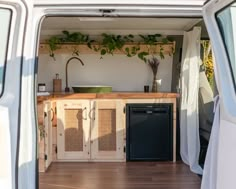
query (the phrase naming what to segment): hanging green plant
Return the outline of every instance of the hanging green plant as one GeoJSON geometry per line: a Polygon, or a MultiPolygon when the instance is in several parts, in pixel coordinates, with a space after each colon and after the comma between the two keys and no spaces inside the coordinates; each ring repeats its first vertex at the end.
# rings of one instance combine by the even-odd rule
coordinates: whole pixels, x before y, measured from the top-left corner
{"type": "Polygon", "coordinates": [[[124,37],[123,37],[120,35],[107,34],[103,33],[102,36],[103,38],[101,44],[101,55],[109,54],[113,55],[114,51],[117,50],[121,50],[123,46],[124,46],[126,41],[125,41],[124,37]]]}
{"type": "MultiPolygon", "coordinates": [[[[147,56],[151,55],[153,56],[157,54],[159,55],[161,59],[163,59],[165,58],[164,53],[164,49],[162,45],[163,44],[168,44],[168,43],[173,41],[172,39],[161,35],[162,34],[156,34],[152,35],[139,35],[143,41],[143,43],[147,45],[147,50],[138,53],[138,57],[145,62],[147,62],[147,56]],[[158,52],[157,51],[156,46],[159,45],[160,45],[160,48],[158,52]]],[[[172,50],[172,55],[174,52],[172,48],[172,50]]],[[[169,55],[171,55],[170,53],[169,55]]]]}
{"type": "Polygon", "coordinates": [[[162,35],[160,34],[155,34],[153,35],[139,35],[143,40],[144,43],[148,45],[154,45],[158,42],[160,42],[160,39],[162,35]]]}
{"type": "MultiPolygon", "coordinates": [[[[78,57],[80,53],[79,50],[79,44],[87,44],[88,47],[96,52],[100,52],[101,58],[107,54],[113,55],[115,51],[119,51],[123,53],[128,57],[132,57],[137,55],[142,61],[147,62],[148,56],[153,55],[159,55],[162,60],[164,57],[164,49],[162,45],[167,44],[173,41],[169,38],[161,35],[162,34],[146,35],[140,35],[135,37],[131,34],[127,35],[118,35],[102,33],[100,42],[89,38],[89,35],[83,34],[80,32],[75,32],[71,33],[68,31],[64,30],[60,36],[53,36],[47,41],[49,45],[50,51],[50,56],[55,59],[54,55],[54,51],[60,48],[60,44],[72,43],[76,44],[73,46],[72,55],[77,55],[78,57]],[[141,50],[140,45],[142,45],[145,44],[147,48],[141,50]],[[157,45],[161,46],[157,51],[157,45]],[[123,47],[127,44],[130,44],[125,47],[123,47]]],[[[174,48],[172,48],[172,55],[174,51],[174,48]]]]}
{"type": "Polygon", "coordinates": [[[125,48],[126,56],[128,57],[132,57],[136,55],[137,55],[138,51],[140,51],[140,46],[139,45],[135,45],[137,46],[127,47],[125,48]]]}
{"type": "Polygon", "coordinates": [[[73,56],[75,55],[79,56],[79,52],[78,45],[81,44],[88,43],[89,41],[89,35],[82,34],[81,32],[77,32],[71,33],[65,30],[61,32],[64,34],[62,38],[61,39],[62,42],[65,43],[75,43],[76,45],[73,50],[72,54],[73,56]]]}
{"type": "Polygon", "coordinates": [[[49,39],[48,42],[50,49],[50,56],[54,58],[55,60],[54,51],[60,48],[60,44],[67,43],[74,43],[76,45],[73,49],[72,55],[76,55],[79,56],[79,52],[78,45],[83,44],[91,43],[91,40],[89,39],[89,35],[82,34],[81,32],[75,32],[71,33],[68,31],[64,30],[63,32],[62,30],[62,35],[58,36],[54,36],[49,39]]]}
{"type": "Polygon", "coordinates": [[[50,57],[52,57],[55,61],[55,58],[54,51],[58,49],[59,48],[58,44],[61,42],[59,38],[55,36],[52,37],[47,41],[50,49],[49,48],[49,53],[50,57]]]}
{"type": "MultiPolygon", "coordinates": [[[[119,35],[109,34],[103,33],[102,36],[102,40],[99,42],[92,41],[88,43],[87,43],[89,48],[94,50],[96,52],[100,52],[101,57],[107,54],[113,55],[115,51],[119,51],[123,52],[123,48],[126,43],[130,43],[134,41],[133,40],[134,36],[130,34],[128,35],[123,36],[119,35]]],[[[134,53],[134,49],[136,48],[133,48],[132,53],[134,53]]],[[[130,54],[129,58],[131,56],[130,54]]]]}

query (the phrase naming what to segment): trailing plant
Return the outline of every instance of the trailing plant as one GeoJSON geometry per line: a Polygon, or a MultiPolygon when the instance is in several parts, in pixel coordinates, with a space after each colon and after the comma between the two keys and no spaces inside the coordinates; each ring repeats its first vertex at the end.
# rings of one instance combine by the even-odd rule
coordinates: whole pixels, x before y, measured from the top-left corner
{"type": "Polygon", "coordinates": [[[158,42],[160,42],[160,37],[163,35],[159,34],[155,34],[153,35],[139,35],[143,40],[144,43],[148,45],[154,45],[158,42]]]}
{"type": "Polygon", "coordinates": [[[103,33],[102,36],[103,38],[100,47],[100,53],[102,56],[106,54],[109,54],[113,55],[114,51],[117,50],[122,51],[122,49],[127,42],[133,42],[133,38],[134,36],[130,34],[130,35],[125,36],[110,34],[103,33]]]}
{"type": "MultiPolygon", "coordinates": [[[[168,44],[169,42],[173,42],[173,40],[171,38],[165,37],[160,34],[155,34],[153,35],[139,35],[142,39],[144,44],[148,45],[147,46],[147,50],[146,51],[142,51],[138,53],[138,57],[145,62],[147,62],[147,56],[150,55],[155,56],[153,55],[158,54],[162,60],[163,58],[164,60],[164,49],[162,45],[163,44],[168,44]],[[156,47],[159,43],[160,47],[159,53],[158,51],[157,53],[156,47]]],[[[174,49],[172,47],[172,53],[174,53],[174,49]]],[[[170,53],[169,55],[171,55],[170,53]]]]}
{"type": "Polygon", "coordinates": [[[159,55],[163,60],[164,56],[164,49],[162,45],[174,41],[169,38],[161,35],[162,34],[146,35],[140,35],[136,37],[136,40],[134,40],[134,36],[130,34],[128,35],[119,35],[109,34],[103,33],[101,36],[102,38],[99,42],[89,38],[89,35],[81,34],[83,33],[77,32],[71,33],[65,30],[66,31],[62,31],[62,35],[58,36],[53,36],[47,41],[49,45],[50,51],[50,56],[54,58],[54,51],[59,48],[61,44],[66,43],[75,43],[76,45],[73,50],[72,55],[76,55],[79,56],[79,51],[78,44],[87,44],[88,47],[96,52],[100,52],[101,57],[107,54],[113,55],[115,51],[119,51],[123,53],[128,57],[132,57],[137,55],[139,58],[145,62],[147,62],[149,56],[159,55]],[[146,50],[141,50],[140,45],[144,44],[147,46],[146,50]],[[156,45],[160,45],[159,51],[157,52],[156,45]],[[124,48],[125,43],[129,45],[124,48]]]}
{"type": "MultiPolygon", "coordinates": [[[[87,35],[85,35],[79,32],[69,33],[69,32],[65,30],[61,32],[65,35],[62,36],[61,41],[63,43],[69,42],[74,43],[77,45],[81,44],[88,43],[89,39],[89,36],[87,35]]],[[[72,53],[73,57],[75,55],[79,56],[79,50],[77,46],[75,46],[72,53]]]]}
{"type": "Polygon", "coordinates": [[[123,46],[124,46],[126,41],[125,41],[124,37],[123,37],[120,35],[107,34],[103,33],[102,35],[103,39],[101,43],[101,55],[109,54],[113,55],[113,54],[116,49],[121,50],[123,46]]]}
{"type": "Polygon", "coordinates": [[[140,51],[140,48],[138,44],[137,46],[133,46],[129,48],[130,47],[126,47],[125,50],[127,57],[132,57],[136,55],[137,55],[138,51],[140,51]]]}
{"type": "Polygon", "coordinates": [[[61,39],[55,36],[54,36],[52,37],[48,40],[49,48],[50,48],[49,53],[50,57],[52,57],[55,61],[54,51],[58,49],[59,48],[61,48],[57,45],[62,41],[59,40],[61,39]]]}
{"type": "MultiPolygon", "coordinates": [[[[86,35],[79,32],[75,32],[71,33],[68,31],[64,30],[63,32],[62,30],[62,35],[58,36],[53,36],[47,41],[49,45],[50,51],[50,56],[54,58],[55,60],[54,51],[60,48],[60,44],[67,43],[73,43],[77,45],[87,43],[91,43],[91,40],[89,39],[89,35],[86,35]]],[[[76,55],[79,56],[79,51],[78,46],[75,46],[73,50],[72,55],[76,55]]]]}

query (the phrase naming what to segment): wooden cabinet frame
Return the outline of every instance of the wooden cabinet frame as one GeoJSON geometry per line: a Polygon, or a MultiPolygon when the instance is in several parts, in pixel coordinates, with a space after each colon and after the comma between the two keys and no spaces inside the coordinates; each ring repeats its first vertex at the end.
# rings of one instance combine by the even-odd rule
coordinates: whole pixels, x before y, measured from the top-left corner
{"type": "Polygon", "coordinates": [[[95,119],[92,119],[91,124],[91,159],[94,161],[125,161],[124,145],[125,131],[125,127],[124,123],[125,115],[123,111],[124,104],[123,104],[122,100],[97,100],[93,101],[93,105],[95,112],[95,119]]]}
{"type": "MultiPolygon", "coordinates": [[[[44,123],[49,125],[55,126],[55,122],[49,122],[49,119],[52,119],[52,112],[50,107],[54,106],[52,102],[57,104],[57,135],[57,161],[91,161],[118,162],[122,162],[126,161],[125,151],[126,139],[126,133],[125,126],[126,122],[124,110],[126,103],[173,103],[173,162],[177,161],[176,160],[176,98],[152,98],[148,99],[88,99],[80,100],[74,99],[51,101],[50,105],[44,103],[44,111],[47,112],[49,117],[45,118],[44,123]],[[65,110],[82,110],[83,140],[83,150],[79,151],[65,151],[65,110]],[[109,137],[104,137],[104,135],[110,135],[111,129],[109,123],[112,123],[113,128],[113,135],[115,129],[115,142],[109,137]],[[113,143],[113,148],[110,144],[103,148],[100,143],[104,142],[110,141],[111,139],[113,143]],[[104,121],[107,126],[106,130],[98,131],[104,121]],[[109,138],[104,140],[101,138],[109,138]],[[106,114],[107,114],[108,118],[106,118],[106,114]],[[107,111],[108,113],[103,113],[107,111]],[[109,134],[105,133],[108,132],[109,134]]],[[[47,154],[47,148],[44,153],[47,154]]]]}
{"type": "Polygon", "coordinates": [[[90,100],[62,100],[57,102],[57,147],[58,151],[57,158],[60,160],[74,160],[78,161],[80,160],[85,161],[90,159],[90,121],[87,116],[88,109],[90,106],[90,100]],[[66,137],[68,139],[70,138],[75,144],[69,144],[69,140],[66,141],[66,137]]]}

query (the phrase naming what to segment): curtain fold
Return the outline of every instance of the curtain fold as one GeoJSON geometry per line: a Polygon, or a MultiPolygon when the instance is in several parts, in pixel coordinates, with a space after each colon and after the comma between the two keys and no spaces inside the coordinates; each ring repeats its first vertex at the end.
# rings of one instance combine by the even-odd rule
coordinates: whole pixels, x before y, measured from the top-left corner
{"type": "Polygon", "coordinates": [[[199,70],[201,62],[200,55],[200,47],[201,27],[194,27],[193,31],[186,32],[184,33],[183,50],[182,56],[181,75],[180,84],[181,82],[181,101],[180,124],[180,152],[183,162],[189,165],[192,172],[199,174],[202,174],[202,169],[199,165],[198,162],[200,150],[199,127],[198,99],[199,83],[199,70]]]}

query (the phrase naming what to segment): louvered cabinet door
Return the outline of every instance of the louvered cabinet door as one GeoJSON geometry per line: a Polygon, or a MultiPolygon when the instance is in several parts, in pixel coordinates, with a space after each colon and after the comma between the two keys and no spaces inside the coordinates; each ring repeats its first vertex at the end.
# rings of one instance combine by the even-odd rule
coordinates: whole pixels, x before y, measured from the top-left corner
{"type": "Polygon", "coordinates": [[[90,113],[91,125],[91,157],[92,161],[125,161],[124,150],[124,117],[123,108],[124,106],[121,100],[97,100],[92,102],[92,108],[90,113]]]}
{"type": "Polygon", "coordinates": [[[58,101],[57,106],[57,137],[58,159],[61,160],[75,160],[77,161],[90,159],[90,121],[88,118],[88,112],[90,108],[90,100],[69,100],[65,101],[61,100],[63,101],[58,101]]]}

